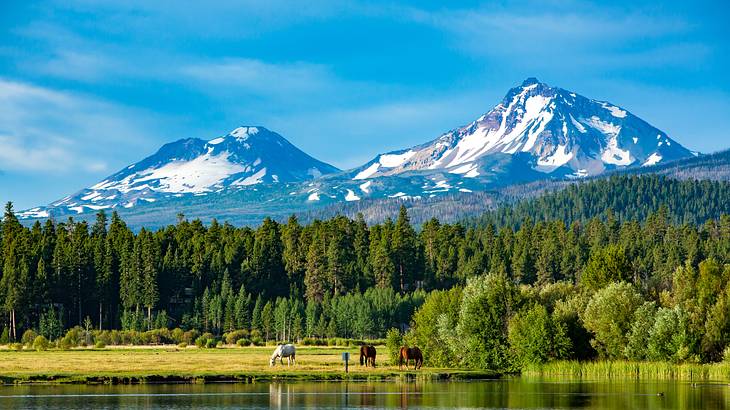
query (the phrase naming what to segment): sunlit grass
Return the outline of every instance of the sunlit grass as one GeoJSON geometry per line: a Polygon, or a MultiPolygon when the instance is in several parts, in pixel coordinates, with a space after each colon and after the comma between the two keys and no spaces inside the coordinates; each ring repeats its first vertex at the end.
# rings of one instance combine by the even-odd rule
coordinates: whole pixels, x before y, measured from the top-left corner
{"type": "Polygon", "coordinates": [[[627,379],[705,381],[730,381],[730,364],[726,363],[697,364],[687,363],[678,364],[665,362],[599,361],[580,362],[576,361],[555,361],[544,365],[527,367],[522,373],[527,376],[551,376],[590,379],[627,379]]]}
{"type": "MultiPolygon", "coordinates": [[[[359,351],[357,347],[301,347],[297,349],[297,365],[287,366],[287,360],[282,366],[278,361],[274,367],[269,367],[269,359],[274,347],[239,347],[203,349],[193,347],[183,348],[171,346],[155,348],[87,349],[36,351],[25,350],[21,351],[0,350],[0,374],[7,382],[37,380],[88,380],[97,378],[125,378],[141,381],[152,376],[163,378],[167,377],[193,380],[198,377],[214,376],[239,380],[248,378],[252,379],[289,378],[324,379],[341,378],[345,376],[341,353],[348,351],[351,356],[348,377],[377,378],[396,376],[400,374],[398,367],[387,363],[387,354],[384,347],[378,347],[378,361],[376,369],[359,366],[359,351]]],[[[457,373],[470,374],[474,372],[447,369],[423,369],[419,374],[434,376],[457,373]]]]}

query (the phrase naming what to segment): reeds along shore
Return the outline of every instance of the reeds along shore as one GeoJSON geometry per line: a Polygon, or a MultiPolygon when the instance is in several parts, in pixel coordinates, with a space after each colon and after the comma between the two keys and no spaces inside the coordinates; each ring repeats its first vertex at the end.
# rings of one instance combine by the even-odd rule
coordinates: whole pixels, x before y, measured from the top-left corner
{"type": "Polygon", "coordinates": [[[527,376],[550,376],[571,377],[589,379],[629,379],[662,380],[707,381],[730,381],[730,363],[693,364],[689,363],[678,364],[666,362],[599,361],[582,362],[576,361],[554,361],[547,364],[531,366],[523,370],[522,375],[527,376]]]}

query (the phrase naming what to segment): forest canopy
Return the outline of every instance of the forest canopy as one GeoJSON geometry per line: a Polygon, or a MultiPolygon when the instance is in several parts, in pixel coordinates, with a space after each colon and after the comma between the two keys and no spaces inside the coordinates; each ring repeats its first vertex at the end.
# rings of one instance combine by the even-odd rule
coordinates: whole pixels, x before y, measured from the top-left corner
{"type": "Polygon", "coordinates": [[[53,341],[75,326],[143,331],[158,328],[177,328],[218,335],[239,331],[267,340],[294,340],[329,337],[382,338],[391,327],[403,331],[406,342],[422,346],[428,364],[508,369],[555,359],[625,358],[637,360],[709,361],[722,359],[729,342],[730,217],[724,215],[699,224],[677,221],[665,205],[634,219],[625,216],[620,220],[612,212],[566,223],[564,218],[535,222],[527,217],[518,224],[445,224],[433,218],[415,230],[403,206],[397,219],[369,226],[363,219],[338,216],[302,226],[294,216],[282,224],[266,218],[258,228],[238,227],[214,221],[208,225],[180,216],[178,223],[155,231],[133,232],[117,214],[99,213],[94,224],[74,220],[37,222],[31,227],[22,226],[8,203],[0,228],[0,297],[5,339],[18,340],[29,328],[53,341]]]}

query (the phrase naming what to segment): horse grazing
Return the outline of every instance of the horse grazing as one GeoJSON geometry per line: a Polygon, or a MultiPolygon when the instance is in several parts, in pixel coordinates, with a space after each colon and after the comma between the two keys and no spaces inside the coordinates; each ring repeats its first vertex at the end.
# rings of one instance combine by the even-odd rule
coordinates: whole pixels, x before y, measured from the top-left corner
{"type": "Polygon", "coordinates": [[[283,344],[277,346],[271,357],[270,362],[270,366],[274,366],[275,361],[278,357],[280,360],[280,362],[283,366],[283,358],[287,357],[289,367],[292,363],[296,365],[295,357],[296,355],[296,347],[292,344],[283,344]]]}
{"type": "Polygon", "coordinates": [[[405,346],[400,349],[399,356],[399,369],[401,369],[404,362],[408,371],[408,364],[409,360],[414,360],[414,369],[417,370],[421,368],[423,363],[423,356],[421,350],[417,347],[410,348],[405,346]]]}
{"type": "Polygon", "coordinates": [[[376,354],[377,354],[375,346],[370,345],[364,345],[360,347],[360,365],[369,366],[375,367],[376,354]]]}

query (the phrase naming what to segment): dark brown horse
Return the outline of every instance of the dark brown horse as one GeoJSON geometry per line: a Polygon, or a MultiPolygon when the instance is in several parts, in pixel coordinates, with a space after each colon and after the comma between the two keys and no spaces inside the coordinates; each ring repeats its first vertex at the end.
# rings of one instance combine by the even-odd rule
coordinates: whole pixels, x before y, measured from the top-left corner
{"type": "Polygon", "coordinates": [[[360,347],[360,364],[366,366],[370,365],[375,368],[376,353],[377,354],[375,346],[370,345],[364,345],[360,347]]]}
{"type": "Polygon", "coordinates": [[[417,347],[410,348],[405,346],[400,349],[399,360],[399,369],[401,369],[404,362],[408,371],[408,364],[409,360],[414,360],[414,369],[417,370],[421,368],[423,363],[423,356],[421,350],[417,347]]]}

